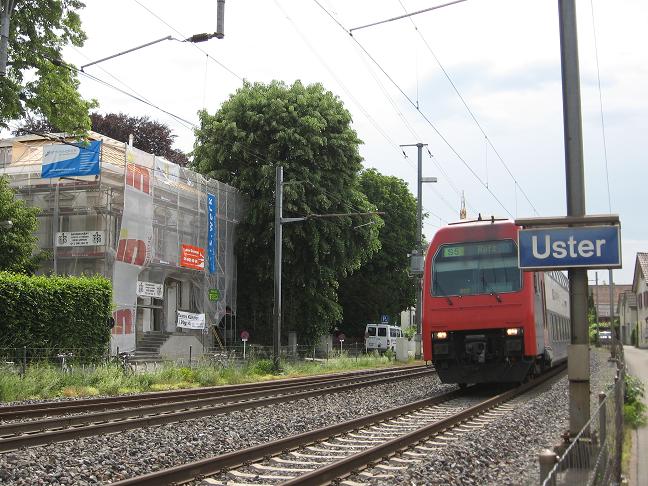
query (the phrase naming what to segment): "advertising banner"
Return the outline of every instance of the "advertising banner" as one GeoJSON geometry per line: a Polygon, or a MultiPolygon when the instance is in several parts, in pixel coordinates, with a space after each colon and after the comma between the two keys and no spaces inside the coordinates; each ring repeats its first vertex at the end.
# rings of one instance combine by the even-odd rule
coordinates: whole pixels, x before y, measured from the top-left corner
{"type": "Polygon", "coordinates": [[[79,145],[63,144],[49,145],[43,146],[43,159],[41,177],[44,178],[96,175],[100,173],[100,163],[101,141],[94,141],[85,146],[79,145]]]}
{"type": "Polygon", "coordinates": [[[181,311],[177,311],[178,317],[177,323],[177,327],[192,329],[205,329],[205,314],[198,314],[181,311]]]}
{"type": "Polygon", "coordinates": [[[205,266],[204,248],[198,247],[192,245],[182,244],[181,246],[180,265],[183,267],[189,268],[197,270],[204,270],[205,266]]]}
{"type": "Polygon", "coordinates": [[[150,165],[146,157],[152,157],[146,153],[128,148],[126,154],[126,167],[124,177],[124,204],[113,270],[113,299],[116,310],[113,314],[117,325],[113,329],[113,343],[125,350],[135,349],[135,330],[138,278],[140,271],[152,261],[153,220],[153,206],[151,172],[146,165],[150,165]]]}
{"type": "Polygon", "coordinates": [[[209,265],[209,273],[216,273],[216,222],[217,204],[215,195],[208,193],[207,196],[208,229],[208,245],[207,249],[209,265]]]}

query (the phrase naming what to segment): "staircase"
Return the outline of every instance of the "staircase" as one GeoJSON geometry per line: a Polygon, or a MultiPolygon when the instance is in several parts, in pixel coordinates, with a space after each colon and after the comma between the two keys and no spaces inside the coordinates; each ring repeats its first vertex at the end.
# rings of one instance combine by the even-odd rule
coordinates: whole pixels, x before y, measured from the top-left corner
{"type": "Polygon", "coordinates": [[[136,349],[133,353],[133,357],[130,361],[135,363],[140,362],[161,362],[159,351],[161,347],[172,334],[173,333],[158,331],[152,331],[148,332],[145,332],[137,338],[136,349]]]}

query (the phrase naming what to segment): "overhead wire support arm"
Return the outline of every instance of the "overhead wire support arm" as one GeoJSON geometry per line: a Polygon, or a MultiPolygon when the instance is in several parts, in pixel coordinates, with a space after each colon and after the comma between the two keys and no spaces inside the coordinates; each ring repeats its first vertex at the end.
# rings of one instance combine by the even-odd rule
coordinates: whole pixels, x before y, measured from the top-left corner
{"type": "Polygon", "coordinates": [[[168,36],[155,40],[133,48],[129,49],[107,57],[92,62],[81,66],[80,71],[87,67],[100,63],[104,61],[118,57],[123,55],[155,44],[161,42],[168,40],[177,40],[173,36],[169,35],[168,36]]]}
{"type": "Polygon", "coordinates": [[[357,27],[349,29],[349,33],[351,36],[353,31],[362,29],[398,20],[434,10],[453,5],[459,3],[465,2],[467,0],[455,0],[444,4],[431,7],[414,12],[387,19],[357,27]]]}

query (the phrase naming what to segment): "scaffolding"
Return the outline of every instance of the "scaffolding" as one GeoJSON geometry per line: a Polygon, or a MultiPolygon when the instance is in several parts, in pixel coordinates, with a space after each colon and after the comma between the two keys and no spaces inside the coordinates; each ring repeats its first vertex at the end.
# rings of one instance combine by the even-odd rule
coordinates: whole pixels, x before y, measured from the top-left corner
{"type": "Polygon", "coordinates": [[[40,248],[48,252],[49,258],[42,263],[39,273],[70,275],[102,275],[112,281],[115,322],[111,343],[113,349],[133,350],[141,336],[146,332],[187,333],[198,337],[205,347],[212,347],[217,334],[224,345],[236,340],[236,263],[234,255],[235,230],[244,209],[240,193],[232,187],[107,137],[91,131],[89,139],[101,141],[100,170],[98,175],[45,179],[41,177],[44,146],[60,143],[38,136],[23,136],[0,141],[0,175],[8,178],[18,197],[30,206],[40,208],[38,238],[40,248]],[[204,329],[178,328],[178,312],[204,315],[204,329]],[[74,247],[69,244],[69,235],[91,231],[95,240],[74,247]],[[156,290],[153,294],[142,291],[142,283],[156,290]]]}

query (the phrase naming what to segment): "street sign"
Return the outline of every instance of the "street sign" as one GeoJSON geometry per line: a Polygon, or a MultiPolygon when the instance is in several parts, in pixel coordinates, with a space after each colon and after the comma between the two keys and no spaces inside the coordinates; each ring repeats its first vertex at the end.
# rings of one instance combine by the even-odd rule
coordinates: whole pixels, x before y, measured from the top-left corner
{"type": "Polygon", "coordinates": [[[337,337],[337,338],[339,342],[343,342],[344,341],[346,336],[345,335],[344,333],[340,333],[337,337]]]}
{"type": "Polygon", "coordinates": [[[247,341],[249,338],[249,332],[248,332],[244,330],[240,332],[240,337],[242,341],[247,341]]]}
{"type": "Polygon", "coordinates": [[[584,226],[579,227],[545,228],[520,230],[518,238],[518,260],[520,269],[542,269],[549,270],[553,269],[584,268],[621,268],[621,253],[620,230],[619,226],[584,226]]]}
{"type": "Polygon", "coordinates": [[[389,322],[389,316],[387,315],[381,315],[381,323],[383,323],[385,324],[389,322]]]}
{"type": "Polygon", "coordinates": [[[220,293],[218,289],[209,289],[208,292],[208,297],[210,301],[218,301],[220,297],[220,293]]]}

